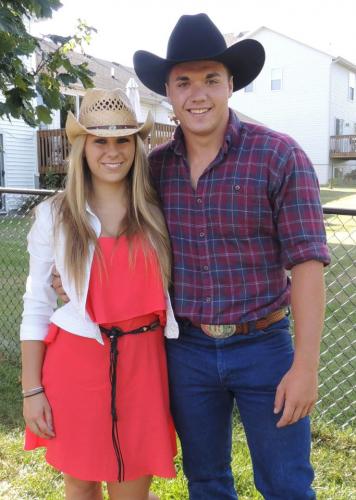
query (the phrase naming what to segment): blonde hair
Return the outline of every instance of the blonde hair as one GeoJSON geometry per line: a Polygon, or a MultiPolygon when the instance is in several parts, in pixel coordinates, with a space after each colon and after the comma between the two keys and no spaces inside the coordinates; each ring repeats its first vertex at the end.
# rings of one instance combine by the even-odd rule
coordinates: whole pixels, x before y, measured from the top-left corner
{"type": "MultiPolygon", "coordinates": [[[[84,157],[84,149],[87,135],[77,136],[73,143],[69,159],[67,180],[65,190],[56,196],[53,203],[55,211],[55,235],[60,225],[64,232],[66,244],[65,253],[65,263],[68,274],[73,278],[77,292],[80,293],[83,289],[86,263],[89,256],[89,245],[93,244],[96,251],[100,254],[97,237],[88,220],[86,210],[86,203],[91,192],[91,174],[84,157]]],[[[134,235],[140,235],[147,247],[152,249],[156,252],[164,286],[166,290],[170,282],[171,251],[168,233],[163,215],[161,211],[156,193],[150,182],[149,166],[143,140],[135,133],[135,155],[133,164],[127,176],[128,192],[128,201],[127,214],[123,222],[123,230],[131,243],[134,235]]]]}

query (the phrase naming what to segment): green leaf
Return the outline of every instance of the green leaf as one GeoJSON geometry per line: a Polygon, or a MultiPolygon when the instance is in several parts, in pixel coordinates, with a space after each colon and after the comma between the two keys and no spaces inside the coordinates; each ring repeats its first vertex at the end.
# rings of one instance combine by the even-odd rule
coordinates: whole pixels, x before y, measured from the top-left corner
{"type": "Polygon", "coordinates": [[[50,124],[52,121],[52,116],[50,110],[46,106],[42,105],[38,105],[37,107],[36,105],[36,110],[37,116],[39,121],[46,124],[50,124]]]}
{"type": "Polygon", "coordinates": [[[60,44],[65,44],[69,42],[72,38],[71,36],[67,36],[53,35],[46,35],[46,38],[48,38],[54,43],[57,45],[60,44]]]}
{"type": "Polygon", "coordinates": [[[53,11],[61,7],[61,2],[57,0],[10,0],[6,2],[0,1],[0,91],[4,99],[0,106],[0,117],[14,118],[20,118],[33,127],[41,121],[47,123],[51,121],[50,116],[51,110],[60,108],[65,105],[61,95],[61,86],[68,86],[80,80],[85,87],[92,86],[91,74],[85,66],[74,66],[69,59],[70,52],[83,44],[94,30],[81,21],[74,34],[70,36],[49,35],[47,39],[56,44],[56,50],[52,51],[40,44],[26,29],[23,19],[36,19],[52,16],[53,11]],[[28,67],[28,63],[24,57],[31,57],[37,50],[37,67],[32,69],[28,67]],[[38,94],[42,99],[44,103],[37,107],[33,100],[38,94]]]}
{"type": "Polygon", "coordinates": [[[11,34],[19,36],[26,32],[25,27],[22,20],[22,16],[15,12],[11,10],[6,6],[0,6],[0,30],[11,33],[11,34]]]}
{"type": "Polygon", "coordinates": [[[76,76],[68,73],[65,73],[58,75],[58,79],[62,82],[64,86],[67,86],[72,83],[76,83],[78,79],[77,78],[76,76]]]}

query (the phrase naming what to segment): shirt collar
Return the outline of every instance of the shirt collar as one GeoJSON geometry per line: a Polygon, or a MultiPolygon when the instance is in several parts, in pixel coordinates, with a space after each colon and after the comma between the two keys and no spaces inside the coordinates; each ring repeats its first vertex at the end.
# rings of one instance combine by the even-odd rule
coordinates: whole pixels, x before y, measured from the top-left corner
{"type": "Polygon", "coordinates": [[[225,133],[222,148],[223,153],[227,153],[231,146],[231,145],[236,144],[240,136],[241,132],[241,123],[238,117],[235,112],[231,109],[229,109],[229,118],[227,127],[225,133]]]}
{"type": "MultiPolygon", "coordinates": [[[[237,141],[240,135],[241,123],[238,117],[235,112],[231,109],[229,109],[229,117],[227,127],[224,136],[222,147],[222,153],[226,154],[230,148],[232,144],[236,144],[237,141]]],[[[184,139],[184,135],[181,127],[179,125],[175,130],[171,146],[177,155],[185,155],[186,151],[184,139]]]]}
{"type": "Polygon", "coordinates": [[[176,129],[173,136],[173,140],[171,144],[172,149],[173,149],[175,154],[182,156],[185,155],[185,145],[183,132],[181,126],[179,125],[176,129]]]}
{"type": "Polygon", "coordinates": [[[93,216],[97,218],[96,214],[93,211],[89,205],[87,201],[86,200],[85,207],[86,211],[93,216]]]}

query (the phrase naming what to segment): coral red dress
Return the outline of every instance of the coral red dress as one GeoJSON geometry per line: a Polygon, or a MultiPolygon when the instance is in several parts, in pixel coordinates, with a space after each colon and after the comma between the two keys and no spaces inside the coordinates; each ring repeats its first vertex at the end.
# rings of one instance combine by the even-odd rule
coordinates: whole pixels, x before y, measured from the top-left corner
{"type": "MultiPolygon", "coordinates": [[[[134,335],[126,335],[118,339],[117,385],[115,402],[118,418],[116,426],[118,441],[124,469],[122,480],[133,480],[145,475],[154,475],[171,478],[176,476],[173,460],[176,453],[176,438],[169,407],[168,383],[163,331],[165,320],[165,299],[157,259],[152,251],[144,250],[140,241],[136,238],[131,250],[127,238],[123,236],[118,239],[102,237],[98,239],[105,266],[100,265],[100,258],[95,254],[92,266],[87,301],[87,310],[94,322],[106,327],[118,326],[124,331],[135,329],[159,319],[160,326],[151,331],[134,335]]],[[[46,459],[51,465],[65,473],[83,480],[102,481],[118,481],[118,459],[114,447],[112,432],[110,365],[110,341],[103,335],[104,347],[95,340],[71,334],[52,324],[45,341],[47,345],[42,374],[42,382],[52,410],[55,438],[48,440],[39,438],[27,428],[25,435],[25,449],[29,450],[42,446],[47,448],[46,459]]]]}

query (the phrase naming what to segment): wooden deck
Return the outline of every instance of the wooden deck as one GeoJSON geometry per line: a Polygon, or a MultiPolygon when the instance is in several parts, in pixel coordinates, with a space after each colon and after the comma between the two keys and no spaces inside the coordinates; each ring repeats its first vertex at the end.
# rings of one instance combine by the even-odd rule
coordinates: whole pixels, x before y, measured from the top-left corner
{"type": "Polygon", "coordinates": [[[51,130],[38,130],[37,135],[38,162],[39,174],[44,174],[48,172],[65,174],[67,170],[67,159],[70,149],[70,145],[65,133],[65,129],[55,129],[51,130]]]}
{"type": "Polygon", "coordinates": [[[356,135],[344,135],[340,136],[330,136],[330,158],[335,159],[356,159],[356,135]]]}

